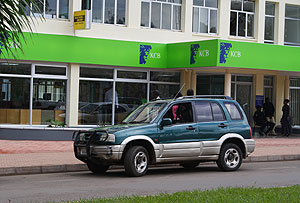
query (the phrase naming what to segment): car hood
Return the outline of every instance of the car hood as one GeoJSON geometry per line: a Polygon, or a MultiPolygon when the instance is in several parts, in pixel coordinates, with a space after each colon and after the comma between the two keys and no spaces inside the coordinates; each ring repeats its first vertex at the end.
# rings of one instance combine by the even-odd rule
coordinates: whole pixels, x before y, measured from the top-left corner
{"type": "Polygon", "coordinates": [[[120,131],[129,129],[143,126],[148,125],[148,123],[143,123],[141,124],[124,124],[111,126],[107,126],[93,129],[94,130],[104,130],[108,132],[109,133],[115,133],[120,131]]]}

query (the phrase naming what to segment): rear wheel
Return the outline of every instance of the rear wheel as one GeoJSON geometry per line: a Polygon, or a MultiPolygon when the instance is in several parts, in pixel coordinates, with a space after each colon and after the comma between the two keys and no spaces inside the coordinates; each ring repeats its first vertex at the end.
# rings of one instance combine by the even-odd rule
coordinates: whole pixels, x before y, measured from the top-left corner
{"type": "Polygon", "coordinates": [[[132,146],[127,152],[125,156],[124,163],[124,165],[125,171],[127,175],[136,177],[145,175],[148,169],[149,159],[148,151],[143,147],[141,146],[132,146]]]}
{"type": "Polygon", "coordinates": [[[240,148],[235,144],[231,143],[227,143],[222,147],[219,155],[219,159],[217,160],[217,164],[220,169],[224,171],[234,171],[238,169],[241,166],[242,162],[242,153],[240,148]]]}
{"type": "Polygon", "coordinates": [[[97,174],[103,174],[108,170],[109,166],[110,165],[105,165],[88,161],[87,164],[88,169],[94,173],[97,174]]]}

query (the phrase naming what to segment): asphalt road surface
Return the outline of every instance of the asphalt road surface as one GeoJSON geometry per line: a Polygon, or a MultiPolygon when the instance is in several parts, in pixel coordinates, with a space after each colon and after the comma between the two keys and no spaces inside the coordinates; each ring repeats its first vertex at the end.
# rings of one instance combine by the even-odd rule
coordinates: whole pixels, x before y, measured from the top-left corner
{"type": "Polygon", "coordinates": [[[0,202],[8,203],[23,202],[44,202],[53,201],[58,202],[70,200],[77,200],[81,199],[131,195],[149,195],[161,193],[171,193],[179,191],[201,189],[201,190],[222,187],[233,187],[240,186],[245,187],[249,186],[260,187],[265,187],[284,186],[300,184],[300,161],[286,161],[282,162],[273,162],[243,163],[242,167],[236,172],[223,172],[219,170],[215,164],[201,164],[195,169],[191,170],[187,170],[180,167],[160,167],[150,169],[146,176],[135,178],[126,177],[124,170],[110,170],[104,175],[95,175],[89,172],[58,173],[54,174],[31,175],[5,176],[0,177],[0,202]]]}

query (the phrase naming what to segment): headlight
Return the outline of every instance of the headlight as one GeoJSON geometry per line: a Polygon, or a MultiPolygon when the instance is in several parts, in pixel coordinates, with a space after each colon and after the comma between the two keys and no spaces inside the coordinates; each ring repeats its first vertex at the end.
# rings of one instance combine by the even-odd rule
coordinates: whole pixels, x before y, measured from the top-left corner
{"type": "Polygon", "coordinates": [[[113,134],[103,134],[101,135],[100,136],[99,141],[102,142],[110,142],[114,143],[115,141],[115,135],[113,134]]]}
{"type": "Polygon", "coordinates": [[[85,141],[85,134],[83,133],[82,132],[79,136],[79,140],[81,141],[85,141]]]}

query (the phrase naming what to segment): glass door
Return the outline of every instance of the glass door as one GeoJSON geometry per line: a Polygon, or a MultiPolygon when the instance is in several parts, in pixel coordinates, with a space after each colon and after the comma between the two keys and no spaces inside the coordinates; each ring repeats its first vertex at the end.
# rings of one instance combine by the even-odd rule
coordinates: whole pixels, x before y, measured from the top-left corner
{"type": "Polygon", "coordinates": [[[252,120],[251,108],[252,106],[252,85],[248,84],[237,84],[236,87],[236,99],[242,107],[245,112],[249,122],[253,121],[252,120]]]}

